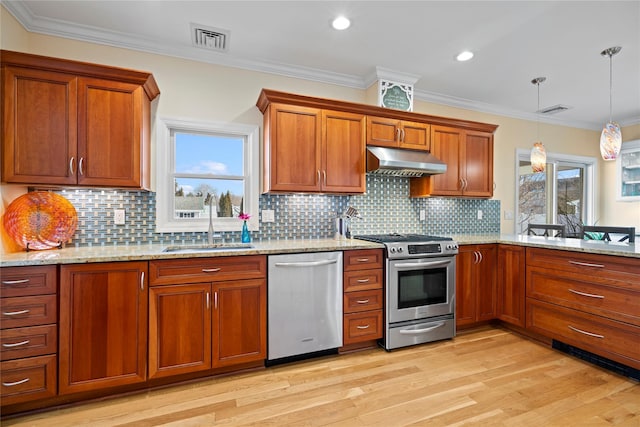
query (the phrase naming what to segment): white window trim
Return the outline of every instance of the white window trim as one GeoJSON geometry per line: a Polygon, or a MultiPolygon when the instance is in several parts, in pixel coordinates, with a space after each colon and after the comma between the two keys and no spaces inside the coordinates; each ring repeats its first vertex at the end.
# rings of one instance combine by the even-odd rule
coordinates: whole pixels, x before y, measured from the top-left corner
{"type": "MultiPolygon", "coordinates": [[[[209,223],[208,218],[193,220],[174,220],[172,213],[172,208],[166,195],[175,190],[171,172],[175,161],[171,137],[171,130],[190,132],[222,133],[240,136],[245,138],[245,170],[250,172],[248,178],[245,182],[245,196],[244,205],[245,211],[252,216],[247,222],[250,230],[255,231],[259,229],[258,215],[259,205],[259,127],[252,125],[188,120],[184,119],[160,117],[157,122],[156,143],[156,232],[162,233],[169,232],[207,232],[209,223]]],[[[241,231],[243,222],[236,218],[213,218],[214,232],[229,231],[241,231]]]]}
{"type": "MultiPolygon", "coordinates": [[[[596,183],[598,160],[594,157],[582,156],[547,152],[547,163],[567,162],[585,164],[585,224],[593,224],[595,215],[595,200],[597,200],[597,188],[596,183]],[[587,191],[590,187],[591,191],[587,191]]],[[[515,214],[512,232],[517,235],[517,220],[519,217],[518,201],[519,181],[519,164],[520,160],[529,160],[531,151],[528,149],[517,148],[515,157],[514,206],[515,214]]]]}

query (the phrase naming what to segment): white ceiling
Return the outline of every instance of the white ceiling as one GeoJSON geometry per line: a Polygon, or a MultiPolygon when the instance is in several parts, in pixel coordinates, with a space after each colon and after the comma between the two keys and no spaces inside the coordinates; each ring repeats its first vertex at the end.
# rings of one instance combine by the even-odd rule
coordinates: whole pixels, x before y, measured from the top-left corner
{"type": "Polygon", "coordinates": [[[532,120],[536,120],[537,90],[530,82],[534,77],[545,76],[548,80],[540,86],[540,108],[561,104],[571,106],[570,110],[544,117],[542,121],[598,130],[609,118],[609,59],[599,54],[608,47],[621,46],[623,50],[613,58],[613,119],[623,126],[640,123],[640,1],[254,1],[3,1],[3,5],[30,31],[237,67],[263,71],[364,89],[376,80],[376,66],[416,76],[415,97],[421,100],[532,120]],[[231,31],[228,53],[219,53],[192,46],[191,23],[231,31]],[[330,21],[338,14],[347,15],[353,23],[349,29],[339,32],[331,28],[330,21]],[[476,57],[465,63],[456,62],[454,56],[465,48],[474,51],[476,57]]]}

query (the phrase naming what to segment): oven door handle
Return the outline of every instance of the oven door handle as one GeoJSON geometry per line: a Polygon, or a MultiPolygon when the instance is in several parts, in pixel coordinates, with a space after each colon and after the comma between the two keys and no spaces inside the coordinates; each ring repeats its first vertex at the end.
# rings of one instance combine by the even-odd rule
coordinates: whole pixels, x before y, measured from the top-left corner
{"type": "Polygon", "coordinates": [[[435,267],[444,266],[450,264],[452,260],[445,260],[441,261],[422,262],[406,263],[398,263],[394,265],[398,269],[411,269],[429,267],[435,267]]]}
{"type": "Polygon", "coordinates": [[[426,325],[434,325],[425,328],[417,329],[410,329],[400,330],[399,333],[403,335],[416,335],[426,333],[436,329],[445,325],[445,322],[441,321],[441,322],[432,323],[426,325]]]}

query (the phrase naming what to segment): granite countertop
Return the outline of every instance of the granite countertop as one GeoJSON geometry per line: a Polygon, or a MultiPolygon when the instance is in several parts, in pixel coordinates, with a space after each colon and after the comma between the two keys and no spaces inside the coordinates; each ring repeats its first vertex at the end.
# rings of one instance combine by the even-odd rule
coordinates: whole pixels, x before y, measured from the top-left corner
{"type": "MultiPolygon", "coordinates": [[[[251,248],[193,252],[163,252],[168,245],[139,245],[78,247],[40,251],[10,253],[1,255],[0,267],[58,264],[72,264],[96,262],[128,261],[228,256],[241,255],[266,255],[271,254],[383,248],[383,245],[354,239],[350,240],[320,239],[296,239],[294,240],[276,240],[264,242],[254,242],[251,248]]],[[[589,253],[630,257],[640,259],[640,244],[621,243],[544,237],[498,234],[465,234],[463,235],[450,235],[461,245],[499,243],[589,253]]]]}

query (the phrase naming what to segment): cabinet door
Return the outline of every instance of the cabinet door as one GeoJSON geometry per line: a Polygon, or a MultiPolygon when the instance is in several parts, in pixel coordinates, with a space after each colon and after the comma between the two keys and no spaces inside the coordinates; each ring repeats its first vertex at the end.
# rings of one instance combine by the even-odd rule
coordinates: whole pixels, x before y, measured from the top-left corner
{"type": "Polygon", "coordinates": [[[265,135],[269,136],[265,143],[265,191],[304,192],[320,192],[321,170],[321,114],[319,109],[301,107],[279,104],[271,104],[265,116],[265,135]]]}
{"type": "Polygon", "coordinates": [[[145,280],[147,262],[124,262],[120,263],[102,263],[78,265],[62,265],[60,269],[59,393],[64,394],[141,382],[146,380],[147,340],[147,288],[145,280]]]}
{"type": "Polygon", "coordinates": [[[211,285],[207,284],[179,285],[151,287],[149,291],[149,378],[153,378],[211,369],[211,285]]]}
{"type": "Polygon", "coordinates": [[[46,184],[76,184],[77,180],[75,173],[77,166],[77,115],[76,110],[77,80],[73,75],[15,67],[5,67],[3,71],[2,93],[3,103],[3,124],[2,128],[3,150],[3,181],[11,183],[46,184]]]}
{"type": "Polygon", "coordinates": [[[322,162],[322,190],[330,192],[364,193],[366,189],[365,170],[365,119],[363,115],[323,110],[322,115],[322,141],[323,145],[322,162]]]}
{"type": "Polygon", "coordinates": [[[498,245],[497,276],[497,312],[499,320],[519,326],[524,327],[526,319],[525,314],[525,251],[524,247],[508,245],[498,245]]]}
{"type": "Polygon", "coordinates": [[[403,148],[429,151],[430,147],[430,126],[427,124],[416,122],[402,121],[401,137],[399,146],[403,148]]]}
{"type": "Polygon", "coordinates": [[[433,175],[432,188],[432,195],[438,195],[445,196],[462,194],[462,182],[460,176],[460,164],[462,141],[464,137],[463,131],[458,129],[440,126],[431,126],[431,153],[447,165],[447,171],[442,174],[433,175]]]}
{"type": "Polygon", "coordinates": [[[254,279],[230,282],[222,282],[214,284],[213,354],[213,367],[219,367],[264,360],[266,355],[266,279],[254,279]]]}
{"type": "Polygon", "coordinates": [[[399,143],[400,122],[398,120],[371,116],[366,116],[366,145],[393,147],[398,147],[399,143]]]}
{"type": "Polygon", "coordinates": [[[476,296],[477,300],[477,321],[481,321],[490,320],[496,318],[496,257],[497,252],[496,245],[491,244],[489,245],[481,245],[477,246],[479,257],[476,267],[474,280],[476,284],[478,291],[476,296]]]}
{"type": "Polygon", "coordinates": [[[461,174],[465,181],[463,193],[465,196],[476,197],[492,197],[493,193],[493,135],[489,133],[467,131],[465,139],[464,150],[462,154],[464,169],[461,174]]]}
{"type": "Polygon", "coordinates": [[[123,187],[141,187],[142,120],[144,92],[142,86],[131,84],[97,79],[79,78],[78,86],[78,184],[89,185],[123,187]]]}
{"type": "Polygon", "coordinates": [[[475,323],[476,319],[476,295],[477,291],[474,283],[475,271],[478,258],[476,246],[461,246],[456,261],[456,325],[459,326],[475,323]]]}

